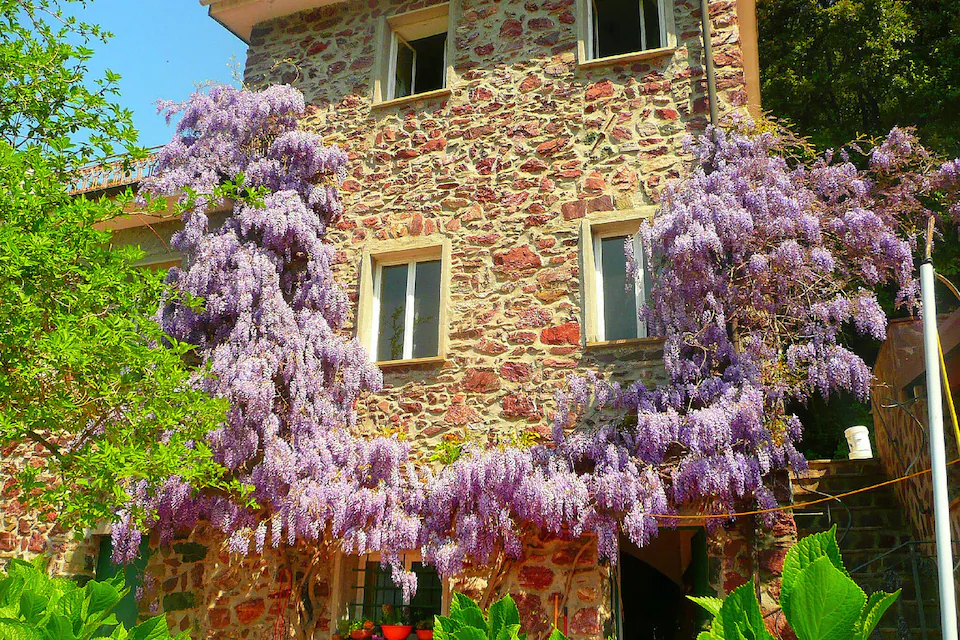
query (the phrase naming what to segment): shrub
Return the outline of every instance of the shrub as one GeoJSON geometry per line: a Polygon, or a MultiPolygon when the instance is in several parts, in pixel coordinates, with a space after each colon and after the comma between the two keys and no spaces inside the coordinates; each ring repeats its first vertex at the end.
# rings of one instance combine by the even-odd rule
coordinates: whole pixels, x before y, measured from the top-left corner
{"type": "MultiPolygon", "coordinates": [[[[113,611],[128,590],[125,586],[122,572],[107,581],[89,581],[82,587],[65,578],[51,578],[45,573],[43,557],[31,562],[12,559],[5,573],[0,573],[0,638],[12,640],[86,640],[96,637],[106,637],[116,640],[171,640],[164,616],[156,616],[128,630],[119,624],[113,611]]],[[[174,640],[189,640],[189,634],[181,633],[174,640]]]]}
{"type": "MultiPolygon", "coordinates": [[[[491,605],[486,617],[475,602],[461,593],[455,593],[450,606],[450,617],[436,616],[434,624],[434,640],[526,640],[526,633],[521,630],[518,608],[512,598],[508,595],[491,605]]],[[[548,640],[568,640],[563,633],[555,628],[548,640]]]]}
{"type": "MultiPolygon", "coordinates": [[[[868,597],[850,577],[843,565],[833,526],[832,530],[805,537],[788,552],[783,566],[780,604],[786,619],[800,640],[868,640],[883,614],[901,593],[875,592],[868,597]]],[[[753,640],[773,640],[763,623],[752,580],[728,595],[724,600],[708,597],[690,597],[713,616],[711,629],[700,634],[697,640],[718,640],[742,638],[753,640]]]]}

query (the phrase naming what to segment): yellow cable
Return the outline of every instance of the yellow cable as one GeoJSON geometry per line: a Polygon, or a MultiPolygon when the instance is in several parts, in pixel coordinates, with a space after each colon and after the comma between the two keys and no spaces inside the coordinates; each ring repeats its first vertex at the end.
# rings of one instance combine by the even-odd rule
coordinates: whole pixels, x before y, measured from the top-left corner
{"type": "Polygon", "coordinates": [[[960,425],[958,425],[958,418],[950,387],[942,345],[938,334],[938,345],[940,364],[943,380],[943,390],[946,397],[948,410],[950,414],[958,449],[960,452],[960,425]]]}

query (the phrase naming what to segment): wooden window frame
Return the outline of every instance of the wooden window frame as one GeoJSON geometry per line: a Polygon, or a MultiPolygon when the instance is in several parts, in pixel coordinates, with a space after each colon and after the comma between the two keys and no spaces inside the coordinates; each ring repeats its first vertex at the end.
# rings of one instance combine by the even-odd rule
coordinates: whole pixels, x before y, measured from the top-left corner
{"type": "MultiPolygon", "coordinates": [[[[661,47],[652,49],[642,49],[638,51],[598,58],[598,41],[594,16],[595,12],[595,0],[576,0],[577,32],[578,39],[577,56],[579,66],[585,68],[621,64],[674,54],[677,47],[677,38],[675,18],[675,10],[676,0],[657,0],[661,23],[661,47]]],[[[646,40],[646,33],[643,27],[644,15],[641,7],[640,15],[641,25],[641,42],[643,47],[646,40]]]]}
{"type": "MultiPolygon", "coordinates": [[[[446,358],[450,303],[449,299],[451,258],[451,247],[449,238],[437,234],[430,236],[392,240],[373,244],[363,252],[360,269],[360,291],[357,324],[357,334],[372,361],[382,368],[403,365],[442,363],[446,358]],[[379,283],[382,267],[403,264],[415,265],[415,263],[440,259],[441,273],[438,330],[438,355],[425,358],[403,358],[396,360],[376,361],[379,318],[379,283]]],[[[408,272],[405,315],[412,315],[411,288],[414,283],[408,272]]],[[[412,342],[412,332],[405,332],[405,344],[408,337],[412,342]]],[[[405,345],[404,353],[408,353],[405,345]]]]}
{"type": "MultiPolygon", "coordinates": [[[[618,340],[605,340],[599,324],[600,320],[598,311],[602,306],[602,283],[598,277],[598,260],[600,256],[596,248],[597,240],[605,237],[624,236],[636,234],[642,222],[653,217],[656,206],[635,209],[591,214],[581,222],[579,245],[580,252],[581,298],[582,323],[584,328],[583,343],[585,348],[624,344],[662,341],[663,338],[646,336],[646,330],[642,337],[618,340]]],[[[643,291],[637,291],[638,300],[642,300],[644,295],[643,291]]]]}
{"type": "Polygon", "coordinates": [[[457,9],[451,1],[425,8],[385,17],[380,21],[377,39],[378,45],[372,80],[372,98],[374,106],[391,106],[449,95],[455,78],[452,63],[455,54],[454,31],[454,14],[457,9]],[[447,37],[444,52],[443,88],[416,93],[415,80],[415,53],[410,95],[398,97],[394,95],[398,47],[411,41],[445,32],[447,37]]]}

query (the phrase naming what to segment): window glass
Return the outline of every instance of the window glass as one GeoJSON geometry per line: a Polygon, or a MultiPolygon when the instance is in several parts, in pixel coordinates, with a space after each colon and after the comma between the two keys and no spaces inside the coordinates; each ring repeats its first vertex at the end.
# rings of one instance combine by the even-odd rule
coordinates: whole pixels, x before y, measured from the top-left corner
{"type": "Polygon", "coordinates": [[[600,239],[601,258],[603,313],[602,324],[604,331],[604,340],[614,340],[634,338],[638,337],[637,328],[637,311],[634,281],[626,276],[626,260],[624,244],[627,237],[619,236],[600,239]]]}
{"type": "Polygon", "coordinates": [[[413,94],[413,83],[414,63],[415,51],[397,35],[397,56],[395,74],[395,89],[394,96],[398,98],[407,96],[413,94]]]}
{"type": "Polygon", "coordinates": [[[592,4],[590,13],[592,45],[591,50],[593,57],[606,57],[663,47],[663,42],[659,0],[590,0],[592,4]]]}
{"type": "Polygon", "coordinates": [[[416,76],[414,86],[414,93],[421,93],[444,88],[446,38],[448,34],[444,32],[417,40],[411,43],[416,52],[416,76]]]}
{"type": "Polygon", "coordinates": [[[439,260],[416,262],[415,290],[414,296],[413,341],[412,358],[434,357],[438,354],[441,264],[439,260]]]}
{"type": "Polygon", "coordinates": [[[405,312],[408,264],[383,266],[380,277],[380,309],[377,342],[377,361],[400,360],[403,356],[405,312]]]}
{"type": "MultiPolygon", "coordinates": [[[[356,570],[361,574],[358,583],[363,586],[362,602],[350,604],[350,617],[366,617],[379,624],[382,614],[382,605],[389,604],[403,608],[402,590],[393,583],[391,569],[381,567],[378,561],[367,561],[364,568],[356,570]]],[[[419,562],[414,562],[408,567],[418,576],[418,591],[410,603],[410,623],[414,625],[421,620],[431,620],[442,612],[442,584],[435,568],[431,566],[426,566],[419,562]]]]}

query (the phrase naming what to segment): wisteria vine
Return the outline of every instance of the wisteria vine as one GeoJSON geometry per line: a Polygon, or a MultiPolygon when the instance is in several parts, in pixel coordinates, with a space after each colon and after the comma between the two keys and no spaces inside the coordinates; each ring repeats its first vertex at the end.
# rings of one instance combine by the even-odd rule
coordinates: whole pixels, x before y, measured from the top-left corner
{"type": "MultiPolygon", "coordinates": [[[[467,561],[486,562],[500,550],[518,556],[525,525],[568,537],[596,534],[600,556],[615,560],[620,532],[641,546],[654,536],[664,517],[692,507],[703,513],[727,513],[744,504],[775,505],[765,479],[771,471],[805,463],[794,447],[802,427],[787,403],[844,389],[866,397],[871,371],[841,340],[844,326],[881,340],[887,320],[873,290],[893,282],[901,304],[914,303],[913,238],[931,192],[956,185],[957,163],[936,168],[908,132],[896,130],[870,154],[863,170],[844,157],[787,162],[777,135],[709,130],[689,147],[697,160],[691,176],[666,188],[658,216],[642,237],[657,278],[646,320],[664,335],[668,383],[651,389],[639,382],[623,387],[590,376],[573,379],[558,393],[552,441],[528,448],[468,446],[458,460],[446,466],[414,465],[409,444],[394,437],[363,437],[354,430],[357,401],[381,388],[382,378],[358,342],[340,331],[348,314],[347,297],[332,273],[333,248],[325,239],[326,227],[343,213],[336,187],[344,176],[348,156],[297,125],[306,108],[301,93],[284,85],[257,92],[222,86],[195,95],[186,103],[164,105],[168,118],[181,114],[173,141],[159,153],[159,170],[144,186],[150,195],[182,194],[184,228],[172,239],[184,262],[168,274],[170,292],[158,315],[165,332],[194,346],[203,363],[196,384],[231,403],[227,421],[207,438],[217,458],[236,479],[253,486],[257,509],[234,497],[197,492],[176,477],[159,487],[139,486],[134,494],[163,541],[205,519],[224,532],[234,553],[262,552],[263,547],[335,541],[348,554],[379,551],[408,598],[416,589],[415,577],[401,569],[400,552],[417,548],[445,577],[459,573],[467,561]],[[212,228],[207,212],[231,193],[240,193],[222,225],[212,228]]],[[[114,530],[115,559],[131,559],[136,553],[141,534],[126,517],[114,530]]]]}

